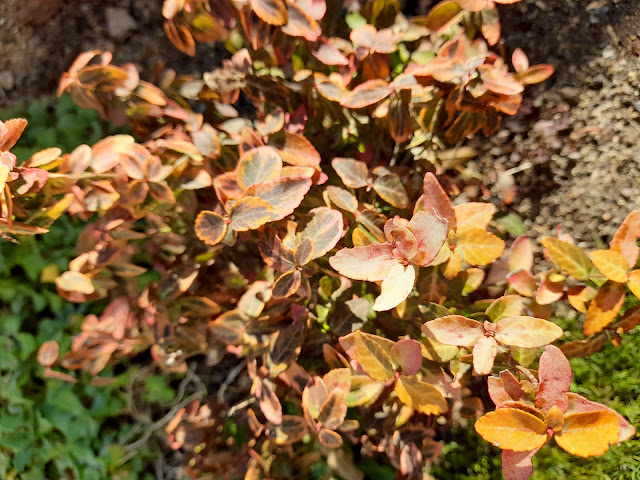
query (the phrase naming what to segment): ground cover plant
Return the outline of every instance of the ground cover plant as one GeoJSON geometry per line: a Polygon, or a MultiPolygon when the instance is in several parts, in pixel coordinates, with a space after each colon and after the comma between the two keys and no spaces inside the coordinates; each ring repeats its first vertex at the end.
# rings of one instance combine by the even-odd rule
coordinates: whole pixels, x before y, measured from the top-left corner
{"type": "Polygon", "coordinates": [[[165,430],[170,447],[185,453],[185,474],[193,478],[274,478],[337,475],[346,479],[362,479],[367,465],[386,464],[401,478],[421,478],[437,463],[448,431],[475,423],[475,432],[502,451],[502,468],[507,479],[527,479],[532,473],[532,456],[549,442],[579,457],[597,456],[634,435],[634,426],[608,406],[570,391],[572,374],[567,359],[597,352],[610,342],[618,346],[640,320],[638,309],[627,302],[640,294],[639,255],[640,212],[631,212],[607,249],[586,253],[565,231],[541,240],[548,267],[534,267],[534,243],[520,235],[507,250],[504,229],[496,229],[494,204],[465,200],[465,178],[448,169],[466,154],[459,146],[470,134],[495,132],[503,116],[516,114],[526,85],[546,80],[554,70],[548,65],[530,66],[523,51],[501,52],[497,2],[446,0],[435,5],[426,17],[406,18],[394,0],[331,2],[322,0],[164,1],[165,32],[178,49],[196,56],[197,42],[223,41],[231,54],[221,67],[197,77],[159,68],[149,81],[141,80],[134,65],[114,66],[108,51],[82,53],[60,82],[60,92],[117,124],[128,123],[134,135],[112,135],[63,155],[56,146],[36,153],[20,165],[10,150],[27,126],[23,119],[8,120],[0,128],[0,175],[3,197],[0,231],[7,240],[45,233],[64,214],[86,222],[67,270],[55,278],[59,296],[71,303],[106,302],[104,312],[86,314],[80,332],[68,346],[51,339],[40,347],[38,357],[46,377],[75,382],[77,370],[88,372],[95,387],[119,381],[108,369],[136,356],[167,375],[228,368],[228,374],[205,395],[200,385],[188,383],[190,401],[153,426],[165,430]],[[581,338],[565,341],[565,330],[550,320],[557,306],[570,306],[584,317],[581,338]]]}

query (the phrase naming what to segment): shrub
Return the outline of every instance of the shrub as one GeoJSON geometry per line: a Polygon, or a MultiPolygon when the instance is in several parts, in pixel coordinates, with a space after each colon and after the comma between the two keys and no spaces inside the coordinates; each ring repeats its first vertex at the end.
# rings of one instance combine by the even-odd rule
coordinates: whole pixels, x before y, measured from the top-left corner
{"type": "Polygon", "coordinates": [[[6,121],[1,135],[5,203],[1,223],[5,235],[42,234],[63,211],[87,221],[68,269],[55,280],[60,297],[77,304],[105,298],[110,302],[102,315],[86,315],[81,331],[67,350],[49,342],[39,352],[47,376],[73,380],[64,370],[87,370],[98,384],[113,380],[99,375],[107,366],[148,351],[153,367],[165,372],[186,372],[189,366],[230,368],[212,396],[195,395],[165,426],[170,446],[188,454],[187,474],[252,478],[321,477],[330,470],[347,479],[357,479],[376,462],[386,463],[403,478],[418,477],[438,460],[449,427],[466,427],[476,417],[475,431],[502,450],[506,478],[527,478],[532,472],[531,456],[552,439],[567,452],[583,457],[603,454],[610,446],[635,434],[632,426],[610,408],[569,391],[571,371],[566,357],[589,355],[634,328],[640,319],[637,309],[623,309],[624,297],[640,293],[637,265],[640,212],[631,212],[608,248],[587,254],[565,233],[542,239],[545,257],[554,267],[533,275],[533,242],[519,236],[505,256],[505,240],[493,231],[494,204],[465,201],[460,193],[464,179],[449,174],[444,159],[458,157],[456,146],[472,133],[494,133],[503,116],[517,113],[525,85],[545,80],[553,71],[546,65],[530,67],[522,50],[511,55],[512,73],[503,57],[489,49],[499,42],[499,20],[494,1],[444,0],[423,17],[407,20],[396,1],[252,0],[247,2],[170,0],[164,2],[165,30],[178,49],[195,56],[196,42],[224,41],[232,57],[200,78],[158,70],[153,83],[140,80],[134,65],[113,66],[108,52],[88,52],[80,56],[61,80],[60,91],[118,124],[127,122],[140,140],[117,134],[63,156],[56,148],[37,153],[19,168],[8,151],[27,124],[21,120],[6,121]],[[554,306],[565,301],[585,316],[583,338],[553,346],[566,332],[551,320],[554,306]]]}

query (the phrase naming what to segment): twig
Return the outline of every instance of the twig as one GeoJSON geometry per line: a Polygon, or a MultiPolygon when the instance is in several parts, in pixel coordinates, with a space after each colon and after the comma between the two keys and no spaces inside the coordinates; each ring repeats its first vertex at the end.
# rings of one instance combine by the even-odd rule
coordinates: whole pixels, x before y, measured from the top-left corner
{"type": "Polygon", "coordinates": [[[228,387],[235,379],[246,366],[246,361],[243,361],[234,367],[229,373],[223,384],[221,386],[217,393],[217,401],[220,405],[224,403],[224,396],[225,392],[228,387]]]}
{"type": "Polygon", "coordinates": [[[254,397],[251,397],[246,399],[231,407],[227,413],[227,417],[229,418],[233,416],[235,412],[248,406],[256,402],[258,400],[254,397]]]}

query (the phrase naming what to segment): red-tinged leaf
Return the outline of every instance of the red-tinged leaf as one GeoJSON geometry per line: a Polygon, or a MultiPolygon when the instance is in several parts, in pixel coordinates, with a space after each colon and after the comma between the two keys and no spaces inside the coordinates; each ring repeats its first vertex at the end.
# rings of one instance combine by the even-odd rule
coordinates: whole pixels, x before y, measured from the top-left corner
{"type": "Polygon", "coordinates": [[[429,12],[425,20],[425,26],[434,32],[438,32],[445,29],[458,22],[462,16],[462,9],[455,0],[445,0],[434,6],[429,12]]]}
{"type": "Polygon", "coordinates": [[[389,124],[390,133],[393,139],[397,143],[403,143],[410,139],[413,133],[414,129],[409,103],[400,98],[394,98],[390,100],[388,116],[387,117],[389,124]]]}
{"type": "Polygon", "coordinates": [[[61,149],[57,147],[52,147],[40,151],[32,155],[22,166],[29,168],[44,167],[51,163],[59,158],[62,153],[61,149]]]}
{"type": "Polygon", "coordinates": [[[327,398],[320,408],[317,420],[324,427],[331,430],[338,428],[344,421],[347,412],[346,397],[347,393],[340,388],[336,388],[331,390],[327,398]]]}
{"type": "Polygon", "coordinates": [[[461,256],[464,261],[473,266],[482,266],[490,264],[495,260],[500,257],[505,247],[504,241],[498,237],[482,229],[472,228],[463,232],[457,236],[456,250],[461,256]]]}
{"type": "Polygon", "coordinates": [[[589,356],[602,350],[602,349],[608,341],[607,335],[603,332],[584,340],[577,340],[563,344],[560,348],[565,356],[568,358],[577,358],[589,356]]]}
{"type": "Polygon", "coordinates": [[[640,247],[638,247],[637,242],[640,237],[640,211],[634,210],[627,216],[616,232],[611,242],[610,249],[621,253],[627,260],[630,268],[634,268],[637,262],[640,251],[640,247]]]}
{"type": "Polygon", "coordinates": [[[549,305],[561,299],[564,294],[565,280],[564,276],[556,274],[545,274],[542,279],[536,293],[536,302],[540,305],[549,305]]]}
{"type": "Polygon", "coordinates": [[[334,158],[331,163],[334,169],[343,182],[346,187],[353,188],[362,188],[368,186],[368,170],[365,163],[351,158],[334,158]]]}
{"type": "Polygon", "coordinates": [[[326,0],[297,0],[297,2],[302,8],[304,10],[310,13],[313,18],[317,20],[321,20],[323,19],[327,9],[326,0]]]}
{"type": "Polygon", "coordinates": [[[509,285],[514,289],[517,293],[526,297],[532,297],[536,292],[537,283],[533,275],[527,271],[521,270],[511,274],[507,277],[509,285]]]}
{"type": "Polygon", "coordinates": [[[517,452],[527,452],[541,447],[548,441],[547,426],[542,420],[530,413],[512,408],[501,408],[482,417],[475,423],[475,429],[483,439],[504,450],[511,450],[517,452]]]}
{"type": "Polygon", "coordinates": [[[455,230],[457,225],[456,214],[447,194],[441,186],[434,174],[430,172],[425,175],[423,185],[423,209],[428,212],[433,208],[438,216],[447,220],[450,229],[455,230]]]}
{"type": "Polygon", "coordinates": [[[339,211],[331,209],[327,207],[318,207],[310,212],[313,216],[301,233],[301,237],[308,236],[313,240],[315,247],[314,253],[312,257],[314,259],[322,257],[332,250],[340,239],[344,234],[343,225],[343,216],[339,211]]]}
{"type": "Polygon", "coordinates": [[[570,243],[551,237],[542,237],[541,242],[548,252],[553,262],[561,269],[578,280],[587,280],[593,269],[593,265],[591,261],[584,251],[579,247],[570,243]]]}
{"type": "Polygon", "coordinates": [[[520,48],[516,48],[512,55],[512,63],[516,72],[522,73],[529,69],[529,61],[525,53],[520,48]]]}
{"type": "Polygon", "coordinates": [[[312,377],[304,389],[302,396],[302,404],[306,414],[307,412],[313,419],[317,419],[321,408],[329,393],[325,383],[320,377],[312,377]]]}
{"type": "Polygon", "coordinates": [[[270,376],[274,378],[284,372],[292,363],[296,361],[300,352],[305,336],[305,325],[302,321],[289,324],[285,327],[280,329],[272,336],[266,361],[270,376]]]}
{"type": "Polygon", "coordinates": [[[488,391],[492,401],[493,401],[497,408],[504,406],[505,402],[516,402],[522,399],[524,392],[520,382],[509,370],[505,370],[500,373],[499,377],[490,376],[487,380],[488,391]]]}
{"type": "Polygon", "coordinates": [[[523,299],[517,295],[508,295],[495,299],[487,309],[486,312],[492,322],[497,322],[502,319],[508,317],[521,315],[524,309],[523,299]]]}
{"type": "Polygon", "coordinates": [[[538,449],[531,450],[533,451],[516,452],[509,450],[502,450],[502,468],[505,480],[526,480],[530,478],[534,471],[532,461],[533,456],[537,453],[538,449]]]}
{"type": "Polygon", "coordinates": [[[211,211],[203,210],[197,215],[195,223],[195,233],[199,239],[208,245],[217,245],[224,237],[227,230],[227,225],[225,219],[217,213],[211,211]]]}
{"type": "Polygon", "coordinates": [[[511,96],[519,94],[524,91],[524,87],[519,82],[518,83],[508,71],[502,70],[490,65],[481,65],[478,69],[480,76],[485,87],[493,92],[503,95],[511,96]]]}
{"type": "Polygon", "coordinates": [[[276,298],[286,298],[296,293],[301,286],[302,278],[301,272],[298,270],[292,270],[281,275],[275,282],[273,286],[273,296],[276,298]]]}
{"type": "Polygon", "coordinates": [[[410,260],[415,257],[417,250],[417,240],[414,234],[407,227],[397,226],[394,220],[390,218],[385,225],[385,236],[387,237],[387,241],[393,246],[393,253],[396,258],[404,260],[410,260]]]}
{"type": "Polygon", "coordinates": [[[627,273],[629,269],[627,259],[620,253],[614,250],[598,250],[591,252],[590,256],[596,268],[608,279],[614,282],[623,283],[627,283],[627,273]]]}
{"type": "Polygon", "coordinates": [[[10,150],[16,143],[22,134],[28,123],[27,119],[19,118],[14,118],[3,122],[4,128],[4,134],[0,139],[0,151],[5,152],[10,150]]]}
{"type": "Polygon", "coordinates": [[[632,293],[634,295],[638,298],[640,298],[640,270],[635,270],[630,272],[628,278],[627,285],[632,293]]]}
{"type": "Polygon", "coordinates": [[[611,326],[614,331],[619,334],[627,333],[634,329],[640,322],[640,307],[635,307],[626,311],[624,315],[621,319],[617,321],[611,326]]]}
{"type": "Polygon", "coordinates": [[[598,456],[603,454],[607,451],[609,446],[618,442],[620,428],[616,414],[608,410],[602,410],[569,414],[565,416],[563,429],[554,436],[559,446],[571,454],[583,457],[598,456]]]}
{"type": "Polygon", "coordinates": [[[69,292],[76,292],[85,295],[89,295],[95,293],[95,286],[90,278],[82,273],[73,271],[66,271],[61,276],[56,279],[56,285],[62,290],[69,292]]]}
{"type": "Polygon", "coordinates": [[[351,31],[349,37],[352,42],[357,45],[369,49],[373,46],[374,39],[377,32],[376,28],[370,24],[366,24],[351,31]]]}
{"type": "Polygon", "coordinates": [[[305,167],[316,167],[320,164],[321,158],[319,153],[308,139],[301,135],[290,132],[284,132],[271,137],[268,143],[277,149],[284,162],[294,166],[305,167]]]}
{"type": "Polygon", "coordinates": [[[59,380],[71,383],[77,383],[77,379],[68,374],[50,369],[51,368],[46,368],[44,373],[44,377],[46,378],[59,380]]]}
{"type": "Polygon", "coordinates": [[[325,37],[320,37],[310,48],[312,55],[325,65],[334,66],[345,66],[349,64],[349,60],[325,37]]]}
{"type": "MultiPolygon", "coordinates": [[[[277,445],[289,445],[301,441],[307,433],[307,427],[304,418],[300,416],[290,415],[283,415],[282,422],[280,425],[269,425],[268,435],[273,438],[277,445]]],[[[245,477],[246,480],[253,477],[245,477]]]]}
{"type": "Polygon", "coordinates": [[[236,173],[237,182],[241,190],[245,190],[251,186],[264,181],[274,180],[279,178],[283,165],[282,159],[275,149],[267,146],[263,146],[250,150],[243,155],[238,162],[236,173]]]}
{"type": "Polygon", "coordinates": [[[164,21],[164,27],[165,33],[172,44],[179,50],[192,57],[196,55],[196,47],[194,38],[189,29],[182,25],[180,25],[170,21],[164,21]]]}
{"type": "Polygon", "coordinates": [[[435,415],[447,412],[448,408],[447,402],[442,395],[439,390],[432,385],[418,380],[414,377],[401,375],[398,379],[395,387],[395,391],[402,403],[426,415],[435,415]]]}
{"type": "Polygon", "coordinates": [[[390,271],[394,266],[399,264],[397,259],[392,255],[392,245],[386,244],[375,244],[347,249],[342,249],[329,259],[330,264],[338,273],[354,280],[377,281],[383,281],[388,275],[390,271]]]}
{"type": "Polygon", "coordinates": [[[322,32],[320,27],[314,18],[306,12],[296,3],[290,0],[287,1],[288,22],[281,29],[282,32],[293,37],[302,37],[311,42],[316,41],[322,32]]]}
{"type": "Polygon", "coordinates": [[[494,360],[497,353],[497,343],[493,337],[487,337],[483,336],[478,341],[473,348],[473,366],[477,374],[482,375],[489,375],[491,372],[494,364],[494,360]]]}
{"type": "Polygon", "coordinates": [[[421,326],[422,332],[428,337],[446,345],[451,345],[463,347],[473,347],[480,339],[484,337],[485,331],[483,324],[477,321],[458,315],[450,315],[427,322],[421,326]]]}
{"type": "Polygon", "coordinates": [[[303,239],[300,243],[296,248],[294,252],[294,259],[297,265],[302,266],[306,265],[314,256],[315,250],[315,246],[314,242],[312,238],[308,236],[303,236],[303,239]]]}
{"type": "Polygon", "coordinates": [[[259,398],[259,405],[260,409],[268,421],[274,425],[278,425],[282,423],[282,407],[278,398],[274,391],[266,383],[262,382],[261,389],[261,394],[259,398]]]}
{"type": "Polygon", "coordinates": [[[288,20],[287,10],[284,4],[283,0],[250,0],[250,4],[252,9],[261,20],[271,25],[277,26],[281,26],[286,24],[288,20]]]}
{"type": "Polygon", "coordinates": [[[509,258],[508,263],[510,272],[516,272],[520,270],[527,272],[530,272],[533,265],[534,256],[533,255],[533,244],[529,238],[524,236],[518,236],[512,245],[509,252],[509,258]]]}
{"type": "Polygon", "coordinates": [[[391,379],[395,374],[390,353],[393,342],[376,336],[364,333],[358,330],[354,334],[355,350],[355,354],[358,362],[369,376],[374,379],[384,381],[391,379]]]}
{"type": "Polygon", "coordinates": [[[359,205],[356,197],[350,192],[343,188],[331,185],[323,190],[323,198],[328,206],[334,205],[339,208],[347,211],[351,213],[356,214],[359,205]]]}
{"type": "Polygon", "coordinates": [[[568,405],[568,398],[565,394],[569,391],[572,375],[571,367],[567,359],[560,349],[551,345],[547,345],[540,359],[538,371],[539,384],[536,390],[535,403],[537,408],[547,412],[554,406],[558,407],[562,412],[566,412],[568,405]]]}
{"type": "Polygon", "coordinates": [[[569,406],[567,412],[572,413],[599,411],[606,410],[612,412],[617,415],[620,430],[618,438],[618,442],[623,442],[630,439],[635,436],[635,429],[624,417],[605,405],[596,402],[590,401],[583,397],[577,394],[568,392],[567,396],[569,400],[569,406]]]}
{"type": "Polygon", "coordinates": [[[337,433],[326,428],[322,428],[318,434],[318,441],[325,447],[331,449],[337,449],[341,447],[343,443],[342,437],[337,433]]]}
{"type": "Polygon", "coordinates": [[[49,367],[55,363],[58,358],[59,354],[59,346],[57,342],[53,340],[50,340],[43,343],[40,347],[38,351],[37,359],[39,364],[45,367],[49,367]]]}
{"type": "Polygon", "coordinates": [[[300,204],[311,187],[312,183],[312,179],[301,177],[280,177],[279,179],[254,185],[245,192],[246,195],[262,199],[268,203],[272,209],[271,217],[269,221],[275,221],[283,219],[292,213],[300,204]]]}
{"type": "Polygon", "coordinates": [[[409,203],[408,197],[406,191],[402,182],[398,176],[393,174],[389,174],[376,178],[373,184],[373,187],[376,193],[386,202],[397,208],[407,208],[409,203]]]}
{"type": "Polygon", "coordinates": [[[328,79],[324,79],[316,82],[316,87],[319,93],[328,100],[335,102],[339,102],[347,92],[347,91],[342,84],[332,80],[328,79]]]}
{"type": "Polygon", "coordinates": [[[422,365],[422,359],[421,346],[418,341],[411,339],[402,339],[394,344],[390,351],[393,362],[401,367],[401,373],[404,375],[414,375],[419,371],[422,365]]]}
{"type": "Polygon", "coordinates": [[[340,102],[341,105],[347,108],[354,109],[360,109],[374,104],[384,99],[391,94],[392,90],[387,81],[380,79],[371,79],[359,85],[345,95],[340,102]]]}
{"type": "Polygon", "coordinates": [[[587,318],[583,328],[583,333],[587,336],[592,335],[600,331],[612,322],[617,316],[624,302],[625,294],[625,286],[621,284],[609,281],[600,288],[589,306],[587,313],[587,318]]]}
{"type": "Polygon", "coordinates": [[[409,295],[413,289],[416,275],[415,268],[411,265],[404,266],[400,264],[395,264],[389,271],[381,285],[381,294],[377,297],[373,306],[373,311],[385,311],[393,309],[405,300],[409,295]]]}
{"type": "Polygon", "coordinates": [[[431,209],[426,211],[419,211],[415,213],[407,227],[414,235],[417,241],[417,247],[418,251],[415,257],[410,260],[417,266],[425,266],[431,263],[436,257],[442,248],[446,240],[448,229],[448,225],[447,221],[440,217],[431,209]]]}
{"type": "Polygon", "coordinates": [[[469,229],[486,229],[491,221],[496,210],[495,206],[490,203],[469,202],[453,207],[456,218],[456,229],[459,234],[469,229]]]}
{"type": "Polygon", "coordinates": [[[270,221],[273,216],[273,209],[269,203],[261,198],[248,196],[241,199],[236,202],[231,209],[229,216],[230,220],[229,227],[236,231],[244,231],[256,229],[270,221]]]}
{"type": "Polygon", "coordinates": [[[554,68],[552,65],[544,64],[540,64],[531,67],[526,71],[518,75],[517,77],[520,82],[525,85],[528,85],[540,83],[546,80],[552,76],[554,72],[554,68]]]}
{"type": "Polygon", "coordinates": [[[502,344],[512,346],[527,348],[535,348],[550,344],[562,336],[564,332],[560,327],[549,321],[533,317],[525,316],[513,316],[502,319],[495,324],[495,339],[502,344]]]}

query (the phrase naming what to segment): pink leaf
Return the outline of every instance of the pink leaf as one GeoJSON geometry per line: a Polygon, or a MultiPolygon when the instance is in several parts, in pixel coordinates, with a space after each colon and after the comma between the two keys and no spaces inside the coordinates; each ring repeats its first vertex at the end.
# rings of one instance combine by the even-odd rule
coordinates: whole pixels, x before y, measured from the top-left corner
{"type": "Polygon", "coordinates": [[[411,261],[416,265],[421,266],[425,266],[432,262],[434,258],[438,255],[446,239],[448,230],[448,224],[446,220],[438,216],[432,209],[428,211],[420,211],[415,214],[408,225],[408,229],[412,231],[415,236],[418,243],[418,251],[415,257],[411,261]]]}
{"type": "Polygon", "coordinates": [[[497,408],[502,407],[505,402],[518,401],[523,397],[524,392],[518,379],[508,370],[501,371],[499,377],[490,376],[487,380],[489,395],[497,408]]]}
{"type": "Polygon", "coordinates": [[[483,336],[478,340],[473,349],[473,360],[474,370],[481,375],[486,375],[490,374],[494,364],[495,357],[497,353],[497,343],[493,337],[487,337],[483,336]]]}
{"type": "Polygon", "coordinates": [[[533,469],[532,458],[539,449],[534,449],[534,450],[522,452],[516,452],[509,450],[502,450],[502,468],[505,480],[527,480],[533,473],[533,469]]]}
{"type": "Polygon", "coordinates": [[[420,343],[418,341],[411,339],[403,339],[394,344],[394,345],[390,350],[392,359],[395,363],[401,366],[403,375],[414,375],[419,371],[422,365],[422,356],[420,343]]]}
{"type": "Polygon", "coordinates": [[[483,324],[477,321],[458,315],[448,315],[425,323],[422,327],[422,332],[430,338],[444,344],[465,347],[470,347],[474,345],[484,336],[485,332],[483,324]]]}
{"type": "Polygon", "coordinates": [[[509,271],[514,272],[520,270],[529,272],[533,265],[533,245],[530,239],[525,236],[519,236],[512,245],[509,254],[509,271]]]}
{"type": "Polygon", "coordinates": [[[568,400],[566,394],[569,391],[572,375],[571,367],[567,359],[560,349],[549,344],[540,358],[538,371],[538,375],[540,383],[537,387],[535,401],[536,407],[546,412],[555,405],[564,413],[567,409],[568,405],[568,400]]]}
{"type": "Polygon", "coordinates": [[[392,267],[399,264],[397,259],[393,256],[391,244],[384,244],[373,244],[351,248],[346,248],[339,251],[334,256],[329,259],[330,264],[338,273],[352,279],[370,281],[381,281],[385,279],[392,267]]]}
{"type": "Polygon", "coordinates": [[[425,175],[423,186],[424,190],[423,199],[423,210],[428,211],[434,209],[438,216],[447,220],[450,228],[455,231],[456,227],[456,217],[455,212],[447,194],[441,186],[434,174],[430,172],[425,175]]]}

